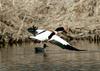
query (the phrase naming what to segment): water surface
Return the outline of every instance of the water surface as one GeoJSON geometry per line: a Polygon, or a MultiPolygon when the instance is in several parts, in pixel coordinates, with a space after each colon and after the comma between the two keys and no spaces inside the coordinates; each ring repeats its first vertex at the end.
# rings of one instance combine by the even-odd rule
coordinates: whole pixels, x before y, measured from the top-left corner
{"type": "Polygon", "coordinates": [[[46,48],[46,52],[45,53],[35,54],[34,51],[34,47],[41,46],[40,44],[28,43],[23,43],[22,45],[18,45],[8,46],[4,48],[0,48],[0,71],[100,71],[100,44],[92,43],[87,42],[89,41],[71,41],[73,42],[69,42],[74,46],[78,48],[83,49],[85,49],[89,51],[79,52],[72,51],[66,50],[64,50],[56,46],[49,43],[46,45],[48,45],[50,46],[46,48]]]}

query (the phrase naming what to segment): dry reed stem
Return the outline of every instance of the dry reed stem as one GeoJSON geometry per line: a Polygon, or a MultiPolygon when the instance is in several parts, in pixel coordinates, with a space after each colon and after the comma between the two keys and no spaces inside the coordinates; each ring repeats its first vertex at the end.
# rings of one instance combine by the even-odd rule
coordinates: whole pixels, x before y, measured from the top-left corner
{"type": "Polygon", "coordinates": [[[25,15],[22,21],[21,20],[21,25],[18,31],[17,35],[18,37],[21,32],[22,27],[23,29],[25,19],[26,17],[26,13],[25,15]]]}

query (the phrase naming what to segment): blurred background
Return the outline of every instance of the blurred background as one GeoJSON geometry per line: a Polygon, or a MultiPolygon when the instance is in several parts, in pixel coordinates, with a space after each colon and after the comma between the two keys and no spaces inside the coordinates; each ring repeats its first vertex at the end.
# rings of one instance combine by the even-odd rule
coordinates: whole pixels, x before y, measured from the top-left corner
{"type": "Polygon", "coordinates": [[[34,25],[40,28],[51,29],[51,30],[57,28],[58,26],[62,26],[66,27],[67,32],[68,31],[67,35],[65,34],[66,38],[68,35],[69,39],[74,39],[72,38],[79,39],[83,39],[85,38],[91,40],[99,40],[100,38],[99,33],[100,35],[100,1],[98,0],[0,0],[0,42],[7,42],[11,41],[14,42],[23,41],[27,41],[27,37],[30,35],[27,31],[27,28],[32,26],[33,25],[34,25]]]}

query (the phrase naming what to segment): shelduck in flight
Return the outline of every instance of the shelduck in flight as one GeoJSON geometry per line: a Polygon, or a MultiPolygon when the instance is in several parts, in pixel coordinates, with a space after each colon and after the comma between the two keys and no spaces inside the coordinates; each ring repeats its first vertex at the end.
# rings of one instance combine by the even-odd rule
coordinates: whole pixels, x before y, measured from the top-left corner
{"type": "Polygon", "coordinates": [[[85,50],[81,50],[76,48],[71,45],[66,41],[57,35],[57,34],[59,31],[66,32],[64,28],[62,27],[58,27],[55,31],[51,31],[43,29],[38,29],[38,28],[34,26],[29,28],[28,27],[28,32],[32,33],[34,35],[29,37],[29,38],[37,40],[42,42],[47,41],[48,41],[57,45],[64,49],[66,49],[76,51],[83,51],[85,50]]]}

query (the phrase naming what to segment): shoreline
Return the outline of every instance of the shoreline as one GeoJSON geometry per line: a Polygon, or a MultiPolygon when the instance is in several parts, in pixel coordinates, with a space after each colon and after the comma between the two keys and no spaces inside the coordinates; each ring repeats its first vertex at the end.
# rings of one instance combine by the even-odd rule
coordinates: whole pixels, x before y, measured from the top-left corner
{"type": "MultiPolygon", "coordinates": [[[[78,41],[82,40],[82,41],[86,40],[90,42],[99,43],[100,43],[100,36],[95,34],[95,35],[79,36],[71,35],[63,36],[62,38],[69,42],[74,40],[78,41]]],[[[20,44],[33,42],[34,43],[39,43],[39,41],[30,39],[28,37],[26,38],[22,39],[24,38],[20,38],[16,39],[18,38],[15,39],[11,38],[7,39],[3,38],[0,38],[0,47],[2,47],[6,45],[20,44]],[[7,40],[9,41],[6,41],[7,40]]]]}

